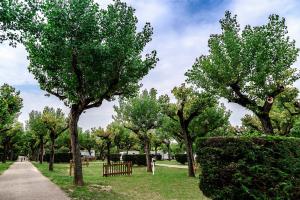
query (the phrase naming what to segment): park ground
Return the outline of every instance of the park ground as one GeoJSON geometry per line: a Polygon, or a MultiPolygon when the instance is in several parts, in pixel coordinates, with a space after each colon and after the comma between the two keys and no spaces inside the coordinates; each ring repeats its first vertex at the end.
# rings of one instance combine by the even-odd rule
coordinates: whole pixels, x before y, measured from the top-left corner
{"type": "MultiPolygon", "coordinates": [[[[73,199],[88,200],[96,199],[115,200],[122,200],[126,199],[137,200],[163,200],[167,199],[178,200],[208,200],[201,192],[198,186],[199,182],[198,173],[196,178],[187,177],[187,169],[173,168],[157,166],[155,171],[155,175],[146,172],[146,168],[142,167],[134,166],[132,176],[125,176],[103,177],[102,174],[102,162],[91,162],[89,167],[84,166],[83,171],[85,183],[85,186],[81,187],[76,187],[72,185],[73,177],[69,176],[69,164],[55,164],[54,171],[49,173],[47,163],[40,164],[38,163],[33,163],[42,173],[44,175],[59,186],[73,199]]],[[[173,164],[179,164],[173,161],[173,164]]]]}
{"type": "Polygon", "coordinates": [[[0,176],[7,168],[8,170],[9,166],[14,162],[8,161],[5,163],[0,163],[0,176]]]}

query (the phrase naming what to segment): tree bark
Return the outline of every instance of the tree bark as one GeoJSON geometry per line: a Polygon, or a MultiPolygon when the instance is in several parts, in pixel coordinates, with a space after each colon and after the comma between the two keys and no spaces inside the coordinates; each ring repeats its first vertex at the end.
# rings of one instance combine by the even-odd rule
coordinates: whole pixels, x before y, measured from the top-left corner
{"type": "Polygon", "coordinates": [[[82,112],[79,108],[79,106],[75,104],[71,106],[71,108],[69,118],[69,125],[71,141],[72,153],[74,164],[74,184],[78,186],[83,186],[84,184],[82,170],[81,156],[80,149],[79,141],[78,136],[78,122],[80,115],[82,112]]]}
{"type": "Polygon", "coordinates": [[[270,113],[265,113],[261,114],[257,114],[257,115],[261,122],[263,129],[264,132],[269,135],[273,135],[274,133],[273,128],[269,114],[270,113]]]}
{"type": "Polygon", "coordinates": [[[187,129],[183,129],[182,132],[183,132],[186,148],[187,157],[188,165],[188,176],[191,177],[195,177],[194,166],[194,161],[192,145],[192,139],[189,134],[187,129]]]}
{"type": "Polygon", "coordinates": [[[151,160],[150,153],[150,142],[148,138],[145,138],[144,141],[145,144],[144,147],[146,157],[147,167],[147,172],[152,172],[151,160]]]}
{"type": "Polygon", "coordinates": [[[54,161],[55,151],[54,147],[55,143],[55,134],[53,133],[52,132],[50,136],[51,142],[51,149],[50,153],[49,166],[49,171],[53,171],[53,167],[54,161]]]}

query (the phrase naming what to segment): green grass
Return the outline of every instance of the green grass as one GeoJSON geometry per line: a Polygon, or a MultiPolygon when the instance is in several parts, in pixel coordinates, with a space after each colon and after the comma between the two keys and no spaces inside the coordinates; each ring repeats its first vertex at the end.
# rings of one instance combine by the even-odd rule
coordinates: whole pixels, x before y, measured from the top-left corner
{"type": "Polygon", "coordinates": [[[183,167],[183,165],[175,160],[169,160],[171,161],[167,160],[163,160],[159,161],[155,161],[159,164],[163,164],[176,165],[182,165],[183,167]]]}
{"type": "Polygon", "coordinates": [[[0,163],[0,176],[7,168],[8,170],[9,166],[14,162],[10,161],[5,162],[7,163],[0,163]]]}
{"type": "Polygon", "coordinates": [[[69,164],[55,164],[54,168],[55,172],[49,172],[47,163],[41,165],[37,163],[33,163],[42,173],[68,193],[73,199],[88,200],[94,199],[117,200],[125,199],[136,200],[162,200],[166,199],[179,200],[197,200],[206,199],[199,189],[198,185],[199,179],[187,177],[187,169],[181,169],[162,167],[157,167],[154,177],[151,173],[147,173],[145,167],[134,167],[132,176],[125,176],[103,177],[102,174],[102,164],[98,163],[90,163],[90,167],[84,167],[83,171],[84,175],[85,186],[81,187],[75,187],[72,183],[73,178],[68,175],[69,164]],[[103,191],[98,186],[112,186],[112,191],[108,192],[103,191]]]}

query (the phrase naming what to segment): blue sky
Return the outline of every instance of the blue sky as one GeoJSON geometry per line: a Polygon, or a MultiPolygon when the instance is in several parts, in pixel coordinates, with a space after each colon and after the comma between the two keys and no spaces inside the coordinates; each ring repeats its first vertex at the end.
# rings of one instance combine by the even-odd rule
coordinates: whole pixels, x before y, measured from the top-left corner
{"type": "MultiPolygon", "coordinates": [[[[266,23],[269,14],[276,13],[286,18],[290,37],[296,40],[296,45],[300,48],[300,1],[296,0],[127,0],[128,4],[132,5],[136,10],[136,14],[139,20],[139,27],[142,27],[145,22],[150,22],[154,28],[154,32],[153,39],[146,48],[144,52],[148,52],[153,49],[157,50],[160,60],[156,67],[141,82],[144,88],[156,88],[160,94],[170,94],[171,89],[185,81],[184,73],[191,67],[197,57],[208,53],[207,42],[210,34],[219,33],[220,29],[218,21],[223,17],[225,10],[229,10],[238,15],[238,20],[243,28],[247,23],[254,26],[266,23]]],[[[24,101],[24,105],[19,120],[25,122],[28,118],[28,113],[33,109],[38,110],[42,110],[44,106],[61,107],[68,114],[68,109],[55,97],[47,97],[43,95],[46,93],[40,90],[38,84],[27,70],[28,62],[26,58],[27,54],[22,45],[15,49],[3,44],[0,47],[0,84],[7,83],[13,85],[20,91],[24,101]]],[[[113,110],[112,106],[115,102],[104,102],[101,108],[91,109],[81,116],[79,125],[85,129],[101,126],[104,127],[112,120],[113,110]]],[[[240,124],[240,118],[248,111],[235,104],[231,104],[225,103],[226,107],[232,111],[231,122],[235,125],[240,124]]],[[[109,3],[109,0],[97,0],[103,8],[109,3]]],[[[300,81],[294,85],[300,87],[300,81]]],[[[294,65],[299,68],[299,61],[294,65]]]]}

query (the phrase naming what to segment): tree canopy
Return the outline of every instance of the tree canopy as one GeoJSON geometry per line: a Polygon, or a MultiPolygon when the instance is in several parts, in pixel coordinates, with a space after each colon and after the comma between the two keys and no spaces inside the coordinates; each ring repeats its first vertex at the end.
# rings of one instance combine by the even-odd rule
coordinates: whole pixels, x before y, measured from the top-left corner
{"type": "Polygon", "coordinates": [[[116,95],[129,96],[133,94],[139,87],[139,82],[155,65],[158,60],[156,56],[156,50],[144,55],[143,50],[147,43],[151,41],[153,30],[150,24],[147,22],[140,32],[137,31],[137,18],[134,13],[134,9],[121,1],[116,0],[105,9],[100,9],[99,5],[92,0],[55,1],[49,0],[32,2],[31,0],[24,0],[32,9],[28,12],[34,15],[28,29],[22,29],[22,41],[29,53],[28,57],[30,61],[29,70],[34,76],[39,83],[41,88],[51,94],[57,97],[70,107],[69,123],[72,145],[72,152],[75,165],[74,176],[74,183],[77,185],[84,185],[83,180],[80,156],[80,147],[78,141],[77,123],[81,114],[88,109],[100,106],[104,100],[112,101],[116,95]]]}
{"type": "Polygon", "coordinates": [[[151,130],[158,128],[162,116],[161,113],[161,106],[158,100],[157,95],[157,91],[153,88],[149,91],[145,90],[135,97],[120,100],[119,105],[114,107],[117,114],[113,117],[118,121],[121,122],[125,127],[133,131],[144,144],[144,148],[147,160],[147,171],[150,172],[152,171],[150,157],[150,150],[151,134],[152,134],[151,130]]]}
{"type": "Polygon", "coordinates": [[[288,32],[284,18],[281,18],[277,15],[271,15],[267,24],[255,27],[248,25],[241,31],[236,16],[232,16],[230,12],[226,11],[224,19],[220,20],[222,33],[211,35],[208,43],[209,49],[209,54],[200,56],[196,61],[191,70],[186,73],[189,81],[209,92],[225,98],[230,102],[233,102],[245,107],[253,112],[261,121],[264,131],[269,134],[273,134],[273,129],[270,121],[269,114],[272,107],[273,101],[285,88],[292,85],[300,77],[296,69],[292,66],[298,55],[299,50],[295,45],[295,41],[290,39],[287,35],[288,32]]]}
{"type": "Polygon", "coordinates": [[[16,89],[7,84],[5,84],[0,87],[0,134],[4,131],[8,130],[13,123],[21,109],[23,105],[22,103],[22,99],[20,96],[20,92],[15,90],[16,89]]]}

